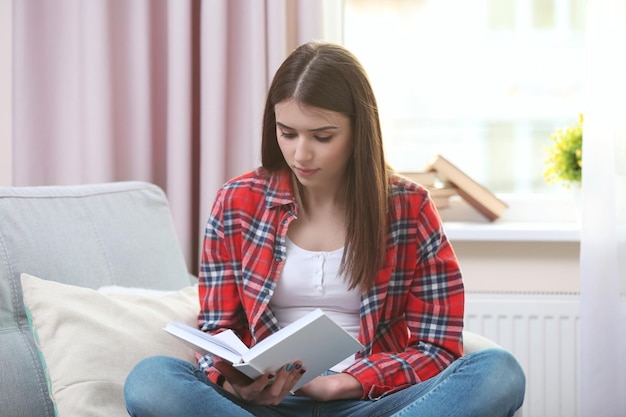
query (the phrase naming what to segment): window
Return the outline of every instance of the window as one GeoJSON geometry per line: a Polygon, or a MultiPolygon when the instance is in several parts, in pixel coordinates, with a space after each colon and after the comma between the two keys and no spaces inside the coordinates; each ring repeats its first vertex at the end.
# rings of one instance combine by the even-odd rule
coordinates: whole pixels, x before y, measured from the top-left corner
{"type": "Polygon", "coordinates": [[[370,76],[380,106],[387,158],[394,168],[403,171],[421,170],[434,154],[440,153],[496,193],[559,193],[560,187],[547,185],[543,178],[545,151],[553,131],[574,123],[581,111],[584,64],[584,0],[343,0],[343,43],[359,57],[370,76]]]}

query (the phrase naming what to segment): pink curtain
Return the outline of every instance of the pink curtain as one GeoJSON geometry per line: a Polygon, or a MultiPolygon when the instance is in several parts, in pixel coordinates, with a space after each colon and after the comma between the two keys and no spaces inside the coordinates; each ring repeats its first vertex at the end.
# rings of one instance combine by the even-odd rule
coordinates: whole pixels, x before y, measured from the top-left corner
{"type": "Polygon", "coordinates": [[[322,38],[322,2],[301,0],[57,0],[53,1],[21,0],[14,3],[14,185],[75,184],[127,180],[143,180],[159,184],[168,194],[175,222],[190,270],[196,272],[198,246],[215,192],[227,179],[257,166],[260,161],[260,128],[265,95],[273,73],[292,48],[305,41],[322,38]]]}

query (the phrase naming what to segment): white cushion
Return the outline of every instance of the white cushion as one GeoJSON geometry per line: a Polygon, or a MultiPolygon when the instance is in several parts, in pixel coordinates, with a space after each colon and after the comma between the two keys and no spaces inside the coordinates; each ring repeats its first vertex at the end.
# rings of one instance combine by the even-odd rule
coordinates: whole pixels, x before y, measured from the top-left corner
{"type": "Polygon", "coordinates": [[[497,343],[485,337],[475,333],[465,330],[463,333],[463,340],[464,354],[467,354],[491,348],[502,348],[497,343]]]}
{"type": "Polygon", "coordinates": [[[126,377],[134,365],[144,357],[155,355],[168,355],[195,362],[195,353],[161,329],[169,322],[179,320],[195,326],[199,307],[196,286],[160,296],[122,293],[106,294],[90,289],[45,280],[23,273],[21,277],[25,304],[49,379],[49,388],[60,417],[73,417],[77,416],[104,417],[127,416],[123,396],[123,387],[126,377]]]}

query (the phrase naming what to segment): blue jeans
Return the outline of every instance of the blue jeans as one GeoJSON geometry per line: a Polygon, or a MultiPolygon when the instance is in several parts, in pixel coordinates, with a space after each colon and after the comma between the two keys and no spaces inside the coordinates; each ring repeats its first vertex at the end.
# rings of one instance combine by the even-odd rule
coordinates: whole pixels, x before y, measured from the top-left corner
{"type": "Polygon", "coordinates": [[[279,406],[262,406],[242,401],[208,380],[204,373],[194,365],[179,359],[159,356],[144,359],[132,370],[125,384],[124,393],[129,414],[134,417],[205,417],[209,416],[236,417],[330,416],[334,417],[361,416],[373,417],[392,416],[417,416],[422,417],[441,416],[450,417],[473,416],[487,417],[494,416],[512,416],[523,402],[525,387],[525,376],[519,364],[511,354],[501,349],[489,349],[465,355],[435,377],[374,401],[366,400],[344,400],[324,402],[313,401],[305,397],[289,396],[279,406]]]}

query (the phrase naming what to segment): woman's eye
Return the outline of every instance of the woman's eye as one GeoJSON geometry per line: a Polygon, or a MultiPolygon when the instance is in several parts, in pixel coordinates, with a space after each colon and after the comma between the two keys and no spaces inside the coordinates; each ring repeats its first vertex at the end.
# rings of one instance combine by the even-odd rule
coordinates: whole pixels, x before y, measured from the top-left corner
{"type": "Polygon", "coordinates": [[[285,132],[281,132],[281,137],[288,139],[291,139],[296,137],[297,135],[294,133],[285,132]]]}
{"type": "Polygon", "coordinates": [[[332,136],[315,136],[315,139],[320,142],[327,142],[331,140],[332,136]]]}

